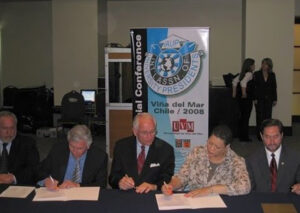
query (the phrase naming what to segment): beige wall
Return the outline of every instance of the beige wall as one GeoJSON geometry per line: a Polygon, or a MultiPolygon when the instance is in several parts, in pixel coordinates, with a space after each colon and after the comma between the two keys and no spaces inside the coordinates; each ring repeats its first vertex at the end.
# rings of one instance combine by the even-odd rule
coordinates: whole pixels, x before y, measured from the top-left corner
{"type": "MultiPolygon", "coordinates": [[[[251,57],[255,59],[257,68],[260,68],[261,61],[264,57],[268,57],[272,58],[277,79],[278,103],[274,108],[273,117],[278,118],[287,126],[291,126],[292,95],[293,75],[293,39],[294,13],[290,12],[295,10],[295,0],[248,0],[246,6],[246,53],[246,57],[251,57]]],[[[254,116],[252,116],[252,125],[254,122],[254,116]]],[[[254,111],[251,115],[255,115],[254,111]]]]}
{"type": "Polygon", "coordinates": [[[13,85],[19,87],[32,87],[44,85],[51,87],[53,86],[52,69],[52,39],[51,16],[51,2],[32,2],[28,4],[27,2],[0,3],[0,23],[2,50],[2,59],[0,65],[2,64],[1,75],[1,89],[9,85],[13,85]]]}
{"type": "MultiPolygon", "coordinates": [[[[120,0],[118,1],[109,1],[107,6],[108,20],[108,41],[113,42],[118,42],[126,46],[129,42],[128,29],[132,27],[201,26],[211,26],[210,55],[211,78],[214,84],[223,84],[222,74],[229,72],[235,73],[239,71],[243,54],[242,49],[245,44],[245,55],[256,59],[258,67],[262,58],[268,56],[274,60],[274,68],[277,75],[279,100],[278,104],[274,110],[274,116],[283,120],[286,125],[291,125],[291,110],[293,55],[293,29],[294,11],[299,14],[298,0],[290,0],[246,0],[246,40],[242,41],[242,0],[210,0],[128,1],[120,0]]],[[[106,13],[98,16],[97,5],[97,0],[52,0],[52,3],[47,1],[35,2],[0,3],[0,28],[2,32],[2,86],[12,84],[21,87],[37,86],[43,84],[55,87],[55,104],[59,106],[62,95],[72,89],[87,88],[97,88],[98,67],[103,65],[103,60],[101,56],[98,66],[97,34],[103,43],[106,38],[105,27],[100,30],[97,21],[102,17],[106,18],[106,13]]],[[[100,13],[105,12],[105,6],[100,13]]],[[[100,75],[104,73],[100,68],[100,75]]]]}
{"type": "Polygon", "coordinates": [[[224,85],[222,74],[230,72],[235,73],[239,72],[241,63],[242,35],[242,0],[228,0],[224,1],[220,0],[187,0],[157,1],[108,1],[108,42],[116,42],[126,46],[129,44],[129,29],[137,27],[202,27],[210,27],[210,78],[214,85],[224,85]]]}
{"type": "Polygon", "coordinates": [[[53,68],[55,105],[59,105],[64,94],[72,90],[76,90],[78,91],[82,88],[88,88],[90,89],[97,88],[98,66],[98,29],[97,0],[52,0],[53,34],[53,68]]]}
{"type": "Polygon", "coordinates": [[[296,16],[300,17],[300,0],[295,0],[295,16],[296,16]]]}

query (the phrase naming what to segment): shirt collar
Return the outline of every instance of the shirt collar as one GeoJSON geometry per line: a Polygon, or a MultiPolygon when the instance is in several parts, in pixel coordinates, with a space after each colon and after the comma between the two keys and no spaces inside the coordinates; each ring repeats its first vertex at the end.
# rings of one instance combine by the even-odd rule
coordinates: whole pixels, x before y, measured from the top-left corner
{"type": "Polygon", "coordinates": [[[279,161],[282,148],[282,145],[280,145],[280,147],[274,152],[269,151],[266,147],[265,147],[268,163],[269,166],[272,159],[272,156],[271,156],[273,152],[275,155],[275,159],[278,167],[279,163],[279,161]]]}
{"type": "MultiPolygon", "coordinates": [[[[79,158],[79,162],[83,161],[81,160],[85,158],[86,158],[87,152],[87,151],[79,158]]],[[[76,162],[76,159],[70,151],[70,156],[72,159],[73,160],[76,162]]]]}

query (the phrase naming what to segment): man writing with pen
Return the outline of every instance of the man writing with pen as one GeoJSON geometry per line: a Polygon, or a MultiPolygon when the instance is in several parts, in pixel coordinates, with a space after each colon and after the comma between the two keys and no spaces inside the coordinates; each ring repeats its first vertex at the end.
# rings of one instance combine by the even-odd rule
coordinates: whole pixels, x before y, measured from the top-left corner
{"type": "Polygon", "coordinates": [[[173,174],[175,165],[174,161],[174,152],[172,146],[166,142],[156,137],[156,122],[153,116],[148,113],[138,113],[133,120],[133,136],[123,139],[117,142],[114,149],[114,153],[111,171],[109,178],[109,182],[112,188],[118,188],[122,190],[128,190],[133,189],[138,193],[146,193],[152,190],[160,190],[164,181],[169,182],[173,174]]]}
{"type": "Polygon", "coordinates": [[[47,187],[49,189],[67,188],[83,186],[98,186],[105,188],[107,183],[106,179],[107,175],[107,154],[95,146],[92,145],[92,136],[88,127],[84,125],[76,125],[69,131],[67,136],[68,142],[59,142],[55,144],[46,158],[42,163],[39,170],[39,180],[38,185],[47,187]]]}

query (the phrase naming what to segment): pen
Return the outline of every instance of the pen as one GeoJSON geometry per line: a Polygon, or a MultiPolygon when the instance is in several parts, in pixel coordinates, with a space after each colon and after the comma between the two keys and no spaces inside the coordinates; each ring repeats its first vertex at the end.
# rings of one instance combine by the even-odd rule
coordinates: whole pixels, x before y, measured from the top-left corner
{"type": "Polygon", "coordinates": [[[49,177],[52,182],[53,184],[54,182],[54,180],[51,175],[49,177]]]}
{"type": "MultiPolygon", "coordinates": [[[[130,178],[129,177],[126,173],[125,176],[126,178],[130,178]]],[[[136,188],[133,184],[133,189],[137,189],[136,188]]]]}
{"type": "Polygon", "coordinates": [[[166,188],[166,190],[170,192],[170,194],[169,195],[173,194],[173,190],[171,190],[168,184],[164,181],[163,183],[166,188]]]}

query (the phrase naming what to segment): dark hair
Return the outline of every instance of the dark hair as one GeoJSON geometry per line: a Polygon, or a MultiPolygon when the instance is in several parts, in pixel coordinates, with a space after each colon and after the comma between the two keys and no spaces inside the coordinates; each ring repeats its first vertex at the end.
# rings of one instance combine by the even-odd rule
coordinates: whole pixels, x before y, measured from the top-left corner
{"type": "Polygon", "coordinates": [[[260,130],[261,134],[263,134],[265,128],[267,127],[276,126],[278,127],[281,134],[283,133],[283,125],[281,121],[277,119],[267,119],[263,121],[261,125],[260,130]]]}
{"type": "Polygon", "coordinates": [[[211,133],[211,135],[213,135],[223,140],[225,144],[225,146],[231,143],[232,139],[232,133],[229,127],[225,125],[219,125],[215,127],[214,128],[211,133]]]}
{"type": "Polygon", "coordinates": [[[270,73],[271,72],[273,71],[273,63],[271,58],[264,58],[262,61],[262,63],[266,63],[268,65],[270,73]]]}
{"type": "Polygon", "coordinates": [[[244,60],[241,71],[239,77],[240,82],[244,77],[247,72],[251,72],[251,66],[254,65],[255,61],[255,60],[251,58],[248,58],[244,60]]]}

